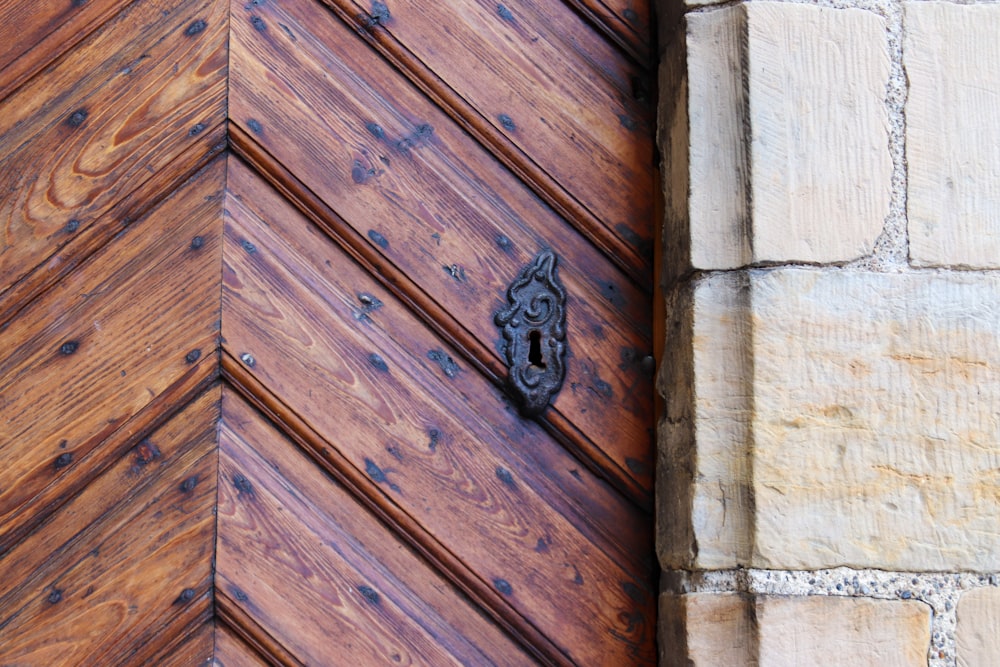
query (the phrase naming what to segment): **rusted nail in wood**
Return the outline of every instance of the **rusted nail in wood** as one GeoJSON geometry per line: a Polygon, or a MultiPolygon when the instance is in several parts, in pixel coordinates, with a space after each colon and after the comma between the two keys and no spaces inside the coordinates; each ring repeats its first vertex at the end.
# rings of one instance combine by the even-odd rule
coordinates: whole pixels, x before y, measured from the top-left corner
{"type": "Polygon", "coordinates": [[[361,585],[357,589],[369,603],[376,605],[380,604],[380,595],[372,588],[365,585],[361,585]]]}
{"type": "Polygon", "coordinates": [[[150,440],[144,439],[134,448],[134,462],[130,472],[135,474],[139,473],[141,469],[154,460],[161,457],[161,453],[157,446],[150,440]]]}
{"type": "Polygon", "coordinates": [[[623,12],[623,16],[629,23],[636,24],[639,18],[638,14],[631,8],[626,8],[623,12]]]}
{"type": "Polygon", "coordinates": [[[204,31],[208,24],[202,19],[198,19],[193,22],[185,29],[184,34],[189,37],[192,37],[204,31]]]}
{"type": "Polygon", "coordinates": [[[441,433],[438,429],[430,429],[428,432],[429,440],[428,447],[432,452],[436,451],[438,444],[440,439],[441,433]]]}
{"type": "Polygon", "coordinates": [[[430,124],[424,123],[417,126],[414,132],[413,136],[417,139],[425,139],[433,135],[433,128],[430,124]]]}
{"type": "Polygon", "coordinates": [[[55,604],[60,602],[62,599],[63,590],[53,587],[46,600],[51,604],[55,604]]]}
{"type": "Polygon", "coordinates": [[[549,549],[549,544],[545,537],[540,537],[537,541],[534,551],[537,553],[546,553],[549,549]]]}
{"type": "Polygon", "coordinates": [[[584,580],[578,569],[574,566],[571,566],[575,574],[574,578],[573,583],[579,586],[584,584],[584,580]]]}
{"type": "Polygon", "coordinates": [[[374,122],[366,122],[366,128],[372,135],[378,139],[383,139],[385,135],[384,129],[378,124],[374,122]]]}
{"type": "Polygon", "coordinates": [[[369,362],[373,367],[382,372],[388,372],[389,369],[387,364],[384,360],[379,354],[375,353],[371,353],[368,357],[369,362]]]}
{"type": "Polygon", "coordinates": [[[375,25],[386,25],[391,19],[391,15],[387,5],[377,0],[372,2],[372,7],[370,14],[371,22],[375,25]]]}
{"type": "Polygon", "coordinates": [[[599,378],[596,378],[592,388],[595,392],[609,399],[613,398],[613,390],[610,384],[599,378]]]}
{"type": "Polygon", "coordinates": [[[354,160],[351,171],[352,179],[355,184],[364,184],[371,176],[375,175],[375,170],[367,168],[360,160],[354,160]]]}
{"type": "Polygon", "coordinates": [[[384,305],[377,297],[368,293],[359,293],[357,297],[362,306],[360,309],[355,311],[354,315],[356,320],[363,321],[370,321],[369,313],[376,311],[384,305]]]}
{"type": "Polygon", "coordinates": [[[69,115],[66,120],[66,124],[72,128],[76,128],[82,125],[88,116],[87,110],[83,108],[80,108],[69,115]]]}
{"type": "Polygon", "coordinates": [[[638,123],[633,119],[628,116],[623,114],[619,114],[618,117],[621,125],[626,129],[630,131],[635,131],[638,127],[638,123]]]}
{"type": "Polygon", "coordinates": [[[53,467],[57,470],[64,468],[68,466],[72,463],[73,459],[73,452],[66,452],[61,454],[55,459],[53,463],[53,467]]]}
{"type": "Polygon", "coordinates": [[[246,352],[240,355],[241,361],[246,365],[251,368],[255,368],[256,360],[250,353],[246,352]]]}
{"type": "Polygon", "coordinates": [[[648,467],[643,462],[631,457],[627,457],[625,460],[626,465],[633,474],[640,475],[645,475],[648,471],[648,467]]]}
{"type": "Polygon", "coordinates": [[[185,588],[180,594],[175,601],[175,604],[185,604],[192,600],[195,596],[195,591],[191,588],[185,588]]]}
{"type": "Polygon", "coordinates": [[[66,449],[68,445],[68,440],[64,439],[59,442],[59,448],[62,449],[66,449]]]}
{"type": "Polygon", "coordinates": [[[198,476],[191,476],[186,479],[180,484],[180,488],[181,492],[185,493],[189,493],[194,490],[198,482],[198,476]]]}
{"type": "Polygon", "coordinates": [[[192,364],[196,362],[200,358],[201,354],[201,349],[195,349],[188,352],[185,356],[185,360],[188,364],[192,364]]]}
{"type": "Polygon", "coordinates": [[[265,0],[251,0],[245,4],[244,7],[245,10],[250,11],[254,7],[259,6],[263,4],[265,0]]]}
{"type": "Polygon", "coordinates": [[[499,247],[506,253],[510,253],[513,247],[512,241],[506,236],[501,234],[496,237],[496,242],[499,247]]]}
{"type": "Polygon", "coordinates": [[[252,483],[241,473],[235,473],[232,478],[233,485],[237,489],[239,497],[240,496],[246,495],[252,498],[256,495],[255,494],[252,483]]]}
{"type": "Polygon", "coordinates": [[[253,118],[247,119],[247,126],[250,131],[258,135],[262,134],[263,129],[261,123],[257,120],[253,118]]]}
{"type": "Polygon", "coordinates": [[[599,285],[603,296],[616,307],[622,307],[624,304],[624,300],[618,288],[614,283],[608,282],[600,282],[599,285]]]}
{"type": "Polygon", "coordinates": [[[502,127],[506,130],[512,132],[516,130],[516,125],[513,120],[509,115],[505,114],[501,114],[497,117],[502,127]]]}
{"type": "Polygon", "coordinates": [[[442,265],[443,270],[456,280],[460,282],[466,282],[466,275],[463,267],[456,264],[449,265],[442,265]]]}
{"type": "Polygon", "coordinates": [[[202,123],[196,123],[189,131],[189,136],[195,136],[201,133],[205,129],[205,125],[202,123]]]}
{"type": "Polygon", "coordinates": [[[230,591],[235,599],[240,602],[247,602],[249,599],[248,595],[241,589],[234,585],[230,585],[230,591]]]}
{"type": "Polygon", "coordinates": [[[506,486],[512,489],[517,488],[513,477],[510,471],[503,467],[497,467],[495,473],[497,478],[506,486]]]}
{"type": "Polygon", "coordinates": [[[384,236],[378,232],[374,230],[369,230],[367,234],[368,236],[375,244],[384,249],[388,248],[389,244],[388,240],[384,236]]]}
{"type": "Polygon", "coordinates": [[[498,4],[497,8],[497,12],[498,16],[504,20],[510,22],[514,22],[514,16],[510,10],[506,6],[502,4],[498,4]]]}
{"type": "Polygon", "coordinates": [[[365,470],[369,477],[375,482],[379,484],[387,484],[392,491],[400,492],[400,488],[389,480],[385,471],[378,466],[374,461],[368,458],[365,458],[365,470]]]}
{"type": "Polygon", "coordinates": [[[504,595],[507,596],[511,595],[513,591],[512,586],[509,582],[504,579],[500,578],[494,578],[493,583],[496,589],[504,595]]]}
{"type": "Polygon", "coordinates": [[[204,244],[204,238],[201,236],[196,236],[191,240],[190,248],[196,250],[201,248],[204,244]]]}
{"type": "Polygon", "coordinates": [[[78,219],[73,219],[68,221],[64,227],[64,231],[68,233],[73,233],[77,231],[81,223],[78,219]]]}
{"type": "Polygon", "coordinates": [[[401,450],[398,445],[394,444],[386,445],[386,451],[398,461],[401,462],[404,460],[404,456],[401,450]]]}
{"type": "Polygon", "coordinates": [[[242,248],[249,254],[253,254],[257,252],[257,248],[251,241],[244,239],[240,241],[240,243],[242,248]]]}
{"type": "Polygon", "coordinates": [[[78,8],[84,6],[87,2],[89,0],[72,0],[71,4],[73,8],[78,8]]]}
{"type": "Polygon", "coordinates": [[[656,368],[655,359],[651,355],[647,355],[642,360],[640,364],[643,374],[650,378],[654,376],[656,368]]]}
{"type": "Polygon", "coordinates": [[[78,350],[80,342],[76,340],[69,340],[61,344],[59,351],[63,355],[72,355],[78,350]]]}
{"type": "Polygon", "coordinates": [[[448,378],[454,378],[458,373],[460,368],[454,360],[446,353],[440,349],[429,350],[426,357],[437,363],[448,378]]]}
{"type": "Polygon", "coordinates": [[[255,30],[262,32],[266,31],[267,26],[263,19],[256,15],[250,17],[250,21],[255,30]]]}

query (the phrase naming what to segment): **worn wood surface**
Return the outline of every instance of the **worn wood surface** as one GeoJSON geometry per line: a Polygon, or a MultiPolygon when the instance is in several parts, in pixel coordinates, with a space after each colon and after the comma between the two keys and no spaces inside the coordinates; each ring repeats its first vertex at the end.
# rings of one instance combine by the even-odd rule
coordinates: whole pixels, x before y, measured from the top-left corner
{"type": "Polygon", "coordinates": [[[648,9],[646,0],[373,3],[350,0],[100,0],[30,3],[0,0],[0,617],[0,664],[247,665],[355,664],[650,664],[655,658],[656,565],[652,550],[652,408],[649,243],[654,215],[648,9]],[[542,247],[555,250],[569,297],[569,377],[553,405],[537,420],[521,416],[506,399],[494,312],[504,304],[507,285],[542,247]]]}
{"type": "Polygon", "coordinates": [[[350,464],[373,480],[392,506],[417,520],[426,535],[414,536],[421,544],[431,540],[458,556],[467,567],[494,585],[492,607],[509,605],[556,642],[562,651],[588,662],[603,654],[623,657],[650,632],[652,593],[641,586],[650,574],[642,569],[641,556],[649,553],[648,536],[640,531],[645,519],[535,428],[529,430],[493,387],[455,361],[456,353],[422,326],[412,315],[276,196],[246,183],[252,176],[238,166],[229,167],[224,284],[224,347],[233,357],[252,359],[252,374],[307,421],[350,464]]]}
{"type": "Polygon", "coordinates": [[[18,314],[0,333],[0,416],[0,550],[20,535],[23,528],[40,520],[52,505],[87,482],[93,474],[121,454],[122,435],[135,428],[131,421],[160,396],[179,387],[198,383],[215,373],[213,354],[217,344],[219,236],[217,226],[221,204],[219,188],[224,164],[219,160],[193,184],[180,190],[98,253],[69,280],[60,283],[18,314]],[[195,236],[202,240],[199,248],[191,248],[195,236]]]}
{"type": "Polygon", "coordinates": [[[560,274],[571,298],[567,333],[571,354],[565,389],[555,398],[553,416],[566,421],[565,437],[592,458],[596,466],[640,498],[652,492],[652,465],[649,428],[652,397],[651,380],[639,362],[652,352],[648,327],[649,299],[549,209],[540,204],[443,114],[369,51],[353,33],[304,1],[287,6],[266,5],[253,16],[290,30],[257,30],[251,21],[233,19],[231,113],[258,142],[335,209],[344,222],[456,319],[443,327],[445,335],[467,331],[473,338],[468,353],[500,374],[505,372],[495,345],[498,334],[491,314],[504,303],[506,286],[542,247],[551,247],[561,257],[560,274]],[[280,79],[282,94],[302,102],[293,108],[267,105],[273,79],[280,79]]]}
{"type": "Polygon", "coordinates": [[[194,629],[211,615],[216,460],[214,449],[220,392],[217,388],[202,395],[172,420],[143,440],[61,509],[56,517],[4,555],[0,563],[0,664],[52,665],[57,664],[109,664],[139,663],[155,654],[181,630],[194,629]]]}
{"type": "Polygon", "coordinates": [[[345,663],[458,664],[530,664],[518,646],[480,615],[423,562],[364,510],[344,511],[356,502],[319,470],[307,456],[265,422],[236,395],[226,395],[220,442],[220,537],[217,561],[218,585],[303,664],[318,664],[337,654],[345,663]]]}

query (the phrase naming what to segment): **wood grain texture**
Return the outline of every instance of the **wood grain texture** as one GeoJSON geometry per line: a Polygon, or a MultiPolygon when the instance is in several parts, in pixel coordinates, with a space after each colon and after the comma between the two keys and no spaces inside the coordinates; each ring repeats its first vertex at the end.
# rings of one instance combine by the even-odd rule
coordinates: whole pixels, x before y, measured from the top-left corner
{"type": "Polygon", "coordinates": [[[215,629],[213,663],[223,667],[263,667],[269,664],[251,647],[227,624],[219,622],[215,629]]]}
{"type": "Polygon", "coordinates": [[[326,0],[336,13],[490,150],[553,208],[576,224],[603,251],[644,285],[650,278],[651,208],[656,180],[651,169],[653,124],[651,83],[646,72],[632,64],[608,44],[579,17],[560,2],[534,3],[517,0],[503,4],[470,0],[448,3],[377,3],[367,6],[352,0],[326,0]]]}
{"type": "Polygon", "coordinates": [[[217,360],[220,242],[218,230],[223,163],[216,162],[185,188],[180,189],[143,220],[134,224],[78,271],[39,298],[0,331],[0,348],[6,351],[0,362],[0,550],[26,525],[39,519],[44,508],[78,488],[115,456],[115,450],[101,447],[110,437],[121,445],[132,427],[128,421],[172,388],[199,383],[217,373],[217,360]]]}
{"type": "Polygon", "coordinates": [[[16,86],[72,48],[92,30],[99,26],[129,3],[125,0],[52,0],[38,3],[10,2],[0,4],[0,99],[6,97],[16,86]]]}
{"type": "Polygon", "coordinates": [[[248,20],[234,20],[231,114],[264,147],[332,207],[354,231],[456,319],[445,330],[464,330],[478,342],[468,353],[499,374],[506,373],[495,346],[498,335],[491,314],[504,303],[504,288],[541,247],[551,246],[561,257],[560,274],[571,297],[569,321],[570,358],[566,387],[556,399],[549,420],[565,420],[567,437],[596,461],[595,465],[640,499],[652,492],[652,467],[649,420],[652,399],[651,380],[639,362],[649,353],[648,299],[586,242],[539,202],[440,111],[367,50],[356,36],[309,6],[298,2],[288,8],[268,5],[256,10],[277,29],[256,30],[248,20]],[[296,101],[279,108],[269,102],[276,93],[296,101]]]}
{"type": "MultiPolygon", "coordinates": [[[[212,0],[139,0],[44,73],[4,101],[0,126],[0,295],[21,277],[48,259],[75,236],[85,231],[120,199],[160,170],[169,170],[172,160],[196,143],[208,148],[202,135],[221,124],[225,116],[227,15],[223,4],[212,0]]],[[[123,219],[108,227],[105,234],[119,232],[123,219]]]]}
{"type": "Polygon", "coordinates": [[[335,655],[346,664],[531,664],[518,647],[397,540],[308,459],[234,395],[226,395],[220,442],[219,552],[217,559],[218,585],[303,664],[320,664],[335,655]]]}
{"type": "Polygon", "coordinates": [[[71,501],[49,522],[0,558],[0,664],[139,664],[160,652],[165,644],[200,626],[211,615],[213,542],[215,529],[216,458],[213,454],[221,391],[217,388],[202,395],[185,410],[131,450],[71,501]]]}
{"type": "Polygon", "coordinates": [[[599,655],[618,656],[621,661],[652,659],[652,595],[646,586],[651,574],[639,561],[649,552],[647,519],[578,465],[537,428],[531,428],[505,407],[504,400],[489,384],[454,361],[456,355],[276,196],[244,189],[245,174],[230,166],[225,259],[224,322],[225,350],[253,368],[251,372],[303,417],[358,470],[363,470],[397,509],[415,518],[427,533],[493,587],[494,604],[510,605],[557,643],[566,654],[588,663],[599,655]]]}
{"type": "Polygon", "coordinates": [[[630,54],[638,63],[648,68],[656,68],[656,54],[652,47],[655,42],[655,25],[653,20],[652,3],[648,0],[565,0],[566,4],[574,8],[594,24],[598,29],[630,54]]]}

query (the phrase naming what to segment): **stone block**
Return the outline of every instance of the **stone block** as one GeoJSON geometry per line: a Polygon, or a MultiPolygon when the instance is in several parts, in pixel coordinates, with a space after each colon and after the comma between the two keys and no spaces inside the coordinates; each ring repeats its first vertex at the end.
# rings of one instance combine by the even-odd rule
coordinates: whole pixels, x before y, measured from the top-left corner
{"type": "Polygon", "coordinates": [[[909,91],[906,106],[906,151],[908,167],[908,189],[907,200],[911,261],[922,266],[946,265],[985,268],[1000,268],[1000,38],[1000,4],[967,5],[948,2],[909,2],[905,4],[904,63],[909,81],[909,91]]]}
{"type": "Polygon", "coordinates": [[[716,667],[722,665],[750,665],[753,661],[755,635],[750,598],[736,593],[703,593],[680,595],[664,593],[660,601],[660,629],[659,646],[661,667],[716,667]]]}
{"type": "Polygon", "coordinates": [[[700,269],[729,269],[756,263],[787,262],[831,263],[853,260],[870,253],[883,228],[890,207],[892,164],[889,152],[889,121],[885,102],[890,66],[884,20],[871,11],[765,1],[730,6],[687,15],[688,160],[689,202],[686,220],[679,224],[668,219],[668,235],[678,232],[688,235],[688,265],[700,269]]]}
{"type": "MultiPolygon", "coordinates": [[[[831,667],[926,667],[930,641],[931,607],[915,601],[892,601],[842,597],[812,596],[808,597],[762,597],[757,600],[756,615],[759,627],[759,667],[785,667],[799,665],[821,665],[831,667]]],[[[720,664],[748,664],[744,663],[715,663],[720,664]]]]}
{"type": "Polygon", "coordinates": [[[1000,588],[979,588],[964,593],[960,599],[957,608],[956,645],[957,661],[958,667],[1000,667],[1000,588]]]}
{"type": "Polygon", "coordinates": [[[670,306],[672,349],[661,368],[660,389],[667,400],[661,435],[658,487],[658,550],[663,567],[713,569],[742,565],[772,569],[806,570],[842,566],[903,571],[954,570],[997,571],[1000,565],[1000,401],[1000,275],[959,272],[872,273],[858,270],[785,268],[710,275],[690,282],[670,306]]]}

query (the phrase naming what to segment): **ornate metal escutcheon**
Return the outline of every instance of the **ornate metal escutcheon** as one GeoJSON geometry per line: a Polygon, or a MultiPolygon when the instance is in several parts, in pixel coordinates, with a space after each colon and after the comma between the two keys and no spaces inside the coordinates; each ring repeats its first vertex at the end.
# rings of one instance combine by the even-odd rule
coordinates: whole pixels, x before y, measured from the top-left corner
{"type": "Polygon", "coordinates": [[[566,292],[557,275],[557,257],[551,250],[545,249],[540,252],[531,264],[524,267],[507,291],[508,305],[495,314],[494,321],[502,331],[505,355],[508,368],[508,386],[524,416],[533,417],[543,413],[553,396],[562,386],[565,374],[566,334],[566,292]]]}

